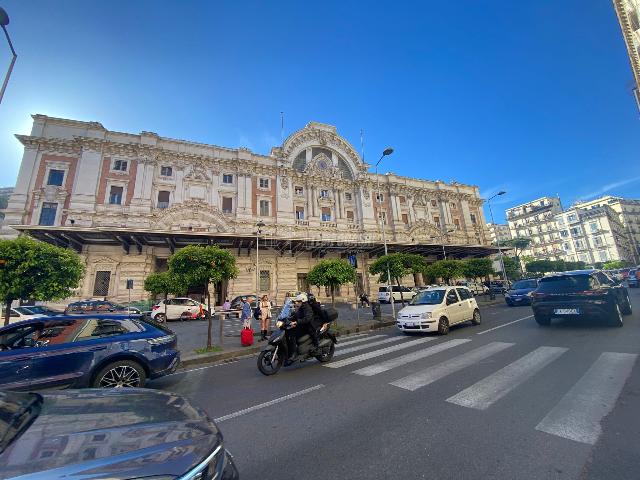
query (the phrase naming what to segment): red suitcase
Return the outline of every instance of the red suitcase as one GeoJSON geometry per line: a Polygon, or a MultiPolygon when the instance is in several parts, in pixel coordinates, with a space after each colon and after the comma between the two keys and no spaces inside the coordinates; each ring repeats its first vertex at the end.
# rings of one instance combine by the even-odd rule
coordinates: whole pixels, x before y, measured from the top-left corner
{"type": "Polygon", "coordinates": [[[241,345],[244,346],[249,346],[253,345],[254,337],[254,332],[252,328],[250,327],[244,327],[241,331],[241,345]]]}

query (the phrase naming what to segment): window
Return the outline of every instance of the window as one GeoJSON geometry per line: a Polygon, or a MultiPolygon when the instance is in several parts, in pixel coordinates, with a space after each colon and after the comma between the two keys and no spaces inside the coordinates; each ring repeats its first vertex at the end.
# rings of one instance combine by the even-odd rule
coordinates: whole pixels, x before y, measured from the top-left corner
{"type": "Polygon", "coordinates": [[[259,187],[262,189],[269,189],[269,179],[267,178],[260,178],[259,181],[259,187]]]}
{"type": "Polygon", "coordinates": [[[377,193],[376,196],[376,201],[380,203],[384,201],[384,194],[382,193],[377,193]]]}
{"type": "Polygon", "coordinates": [[[131,320],[119,320],[88,318],[90,319],[83,319],[84,323],[82,327],[75,337],[75,341],[81,341],[131,333],[138,333],[143,331],[143,329],[138,323],[131,320]]]}
{"type": "Polygon", "coordinates": [[[450,206],[452,210],[457,210],[457,204],[455,203],[451,203],[450,206]]]}
{"type": "Polygon", "coordinates": [[[386,220],[386,213],[385,211],[381,211],[380,213],[379,211],[379,218],[380,222],[384,225],[386,225],[387,221],[386,220]]]}
{"type": "Polygon", "coordinates": [[[347,219],[350,223],[354,222],[354,212],[350,210],[348,210],[347,212],[346,210],[346,215],[347,219]]]}
{"type": "Polygon", "coordinates": [[[263,216],[269,216],[270,214],[270,202],[266,200],[260,200],[260,215],[263,216]]]}
{"type": "Polygon", "coordinates": [[[328,207],[322,207],[321,216],[321,221],[326,222],[330,222],[331,220],[331,209],[328,207]]]}
{"type": "Polygon", "coordinates": [[[233,184],[233,175],[231,174],[223,174],[223,184],[233,184]]]}
{"type": "Polygon", "coordinates": [[[434,216],[433,218],[434,224],[438,226],[439,228],[440,226],[440,217],[438,216],[434,216]]]}
{"type": "Polygon", "coordinates": [[[565,251],[569,251],[571,248],[569,243],[565,243],[563,244],[563,248],[565,251]]]}
{"type": "Polygon", "coordinates": [[[579,254],[578,255],[578,260],[581,261],[585,262],[588,261],[587,256],[585,254],[581,253],[579,254]]]}
{"type": "Polygon", "coordinates": [[[476,215],[474,214],[470,214],[471,223],[472,225],[476,225],[477,223],[476,215]]]}
{"type": "Polygon", "coordinates": [[[161,209],[165,209],[169,207],[170,192],[168,191],[159,191],[158,194],[157,208],[161,209]]]}
{"type": "Polygon", "coordinates": [[[458,218],[454,218],[453,221],[454,225],[456,230],[460,229],[460,220],[458,218]]]}
{"type": "Polygon", "coordinates": [[[54,225],[56,216],[57,207],[57,203],[43,202],[40,215],[39,225],[54,225]]]}
{"type": "Polygon", "coordinates": [[[594,244],[597,246],[601,246],[603,243],[602,238],[598,236],[594,238],[594,244]]]}
{"type": "Polygon", "coordinates": [[[562,217],[559,217],[557,221],[559,225],[564,225],[565,223],[564,217],[560,216],[562,217]]]}
{"type": "Polygon", "coordinates": [[[172,175],[172,167],[170,166],[162,166],[161,169],[161,176],[171,177],[172,175]]]}
{"type": "Polygon", "coordinates": [[[568,222],[570,222],[571,223],[576,221],[577,219],[576,215],[574,214],[570,214],[567,216],[568,222]]]}
{"type": "Polygon", "coordinates": [[[303,196],[304,192],[304,188],[300,186],[296,186],[295,188],[294,186],[294,191],[295,195],[299,196],[303,196]]]}
{"type": "Polygon", "coordinates": [[[575,241],[576,250],[577,249],[583,248],[583,244],[582,240],[579,239],[575,241]]]}
{"type": "Polygon", "coordinates": [[[430,202],[432,207],[437,207],[437,201],[435,200],[431,200],[431,202],[430,202]]]}
{"type": "Polygon", "coordinates": [[[348,201],[352,201],[352,193],[348,192],[346,192],[345,195],[345,200],[348,201]]]}
{"type": "Polygon", "coordinates": [[[297,290],[302,292],[306,292],[309,291],[310,287],[309,283],[307,280],[307,274],[305,273],[298,273],[297,276],[297,290]]]}
{"type": "Polygon", "coordinates": [[[320,191],[320,197],[323,198],[329,198],[329,191],[324,189],[320,191]]]}
{"type": "Polygon", "coordinates": [[[222,200],[222,209],[223,213],[232,213],[233,207],[233,199],[230,197],[223,197],[222,200]]]}
{"type": "Polygon", "coordinates": [[[113,166],[112,170],[117,171],[126,172],[127,170],[128,165],[128,161],[124,160],[115,160],[113,164],[113,166]]]}
{"type": "Polygon", "coordinates": [[[271,290],[270,271],[268,270],[260,270],[259,278],[260,280],[259,290],[262,292],[267,292],[271,290]]]}
{"type": "Polygon", "coordinates": [[[454,304],[458,302],[458,298],[454,288],[452,289],[447,293],[446,298],[446,304],[449,305],[454,304]]]}
{"type": "Polygon", "coordinates": [[[607,251],[602,250],[598,252],[600,260],[601,261],[607,261],[609,260],[607,251]]]}
{"type": "Polygon", "coordinates": [[[458,294],[461,300],[471,299],[473,296],[469,290],[465,288],[456,288],[458,294]]]}
{"type": "Polygon", "coordinates": [[[402,204],[406,204],[406,197],[401,195],[400,197],[399,195],[399,203],[402,204]]]}
{"type": "Polygon", "coordinates": [[[408,216],[408,214],[404,213],[402,215],[402,222],[406,225],[408,225],[409,221],[408,216]]]}
{"type": "Polygon", "coordinates": [[[598,231],[598,226],[596,222],[591,222],[589,225],[591,232],[595,232],[598,231]]]}
{"type": "Polygon", "coordinates": [[[123,187],[119,186],[111,186],[110,189],[109,201],[107,202],[110,204],[115,204],[120,205],[122,202],[123,191],[123,187]]]}
{"type": "Polygon", "coordinates": [[[573,236],[577,236],[582,235],[582,232],[580,227],[574,227],[570,229],[570,231],[573,236]]]}
{"type": "Polygon", "coordinates": [[[305,216],[304,211],[304,207],[300,206],[296,206],[295,209],[295,216],[296,220],[304,220],[305,216]]]}
{"type": "Polygon", "coordinates": [[[64,172],[65,174],[64,170],[55,169],[51,169],[48,176],[47,185],[62,186],[63,184],[64,172]]]}
{"type": "Polygon", "coordinates": [[[108,295],[109,289],[110,277],[111,271],[97,271],[95,277],[93,293],[93,296],[103,297],[108,295]]]}
{"type": "Polygon", "coordinates": [[[569,236],[568,231],[566,230],[561,230],[560,232],[560,236],[565,238],[569,236]]]}

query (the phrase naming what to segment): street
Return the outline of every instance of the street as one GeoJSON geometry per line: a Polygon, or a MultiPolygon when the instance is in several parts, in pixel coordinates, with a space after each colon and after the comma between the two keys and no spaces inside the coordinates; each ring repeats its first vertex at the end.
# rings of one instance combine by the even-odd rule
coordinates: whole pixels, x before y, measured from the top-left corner
{"type": "Polygon", "coordinates": [[[629,289],[635,314],[625,317],[625,327],[617,329],[589,321],[554,321],[551,327],[541,328],[533,321],[530,307],[483,306],[483,323],[475,327],[468,323],[452,328],[449,336],[406,336],[392,328],[351,337],[339,343],[334,359],[324,367],[314,361],[283,369],[276,376],[266,377],[257,372],[255,356],[230,363],[185,370],[150,383],[151,387],[181,393],[218,421],[228,448],[235,457],[242,478],[342,478],[365,479],[377,478],[614,479],[637,478],[640,465],[640,447],[637,442],[640,420],[635,407],[640,389],[640,368],[637,361],[640,342],[640,291],[629,289]]]}

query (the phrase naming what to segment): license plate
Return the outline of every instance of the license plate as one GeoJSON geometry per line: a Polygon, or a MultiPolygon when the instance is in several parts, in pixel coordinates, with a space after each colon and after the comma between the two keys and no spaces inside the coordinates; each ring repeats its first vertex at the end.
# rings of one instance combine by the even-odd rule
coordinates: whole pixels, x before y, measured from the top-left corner
{"type": "Polygon", "coordinates": [[[579,309],[554,309],[554,314],[559,315],[576,315],[580,314],[579,309]]]}
{"type": "Polygon", "coordinates": [[[414,326],[414,323],[412,322],[407,322],[406,321],[405,326],[412,327],[414,326]]]}

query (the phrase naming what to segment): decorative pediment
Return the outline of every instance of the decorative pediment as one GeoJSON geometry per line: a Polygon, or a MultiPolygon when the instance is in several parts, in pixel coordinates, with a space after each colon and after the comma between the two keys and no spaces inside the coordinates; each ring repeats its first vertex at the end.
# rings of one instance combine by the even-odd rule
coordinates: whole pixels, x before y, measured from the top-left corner
{"type": "Polygon", "coordinates": [[[184,179],[191,180],[202,181],[207,182],[211,181],[211,177],[207,172],[205,165],[201,162],[194,162],[191,166],[189,173],[188,172],[184,179]]]}
{"type": "Polygon", "coordinates": [[[427,240],[431,238],[439,238],[442,234],[439,228],[434,224],[424,220],[417,220],[411,227],[408,233],[414,239],[423,241],[427,240]]]}
{"type": "Polygon", "coordinates": [[[209,231],[226,232],[232,231],[223,214],[218,208],[211,206],[205,202],[194,200],[189,200],[160,211],[155,214],[152,224],[152,228],[160,230],[183,230],[191,227],[195,229],[201,229],[205,228],[209,231]]]}

